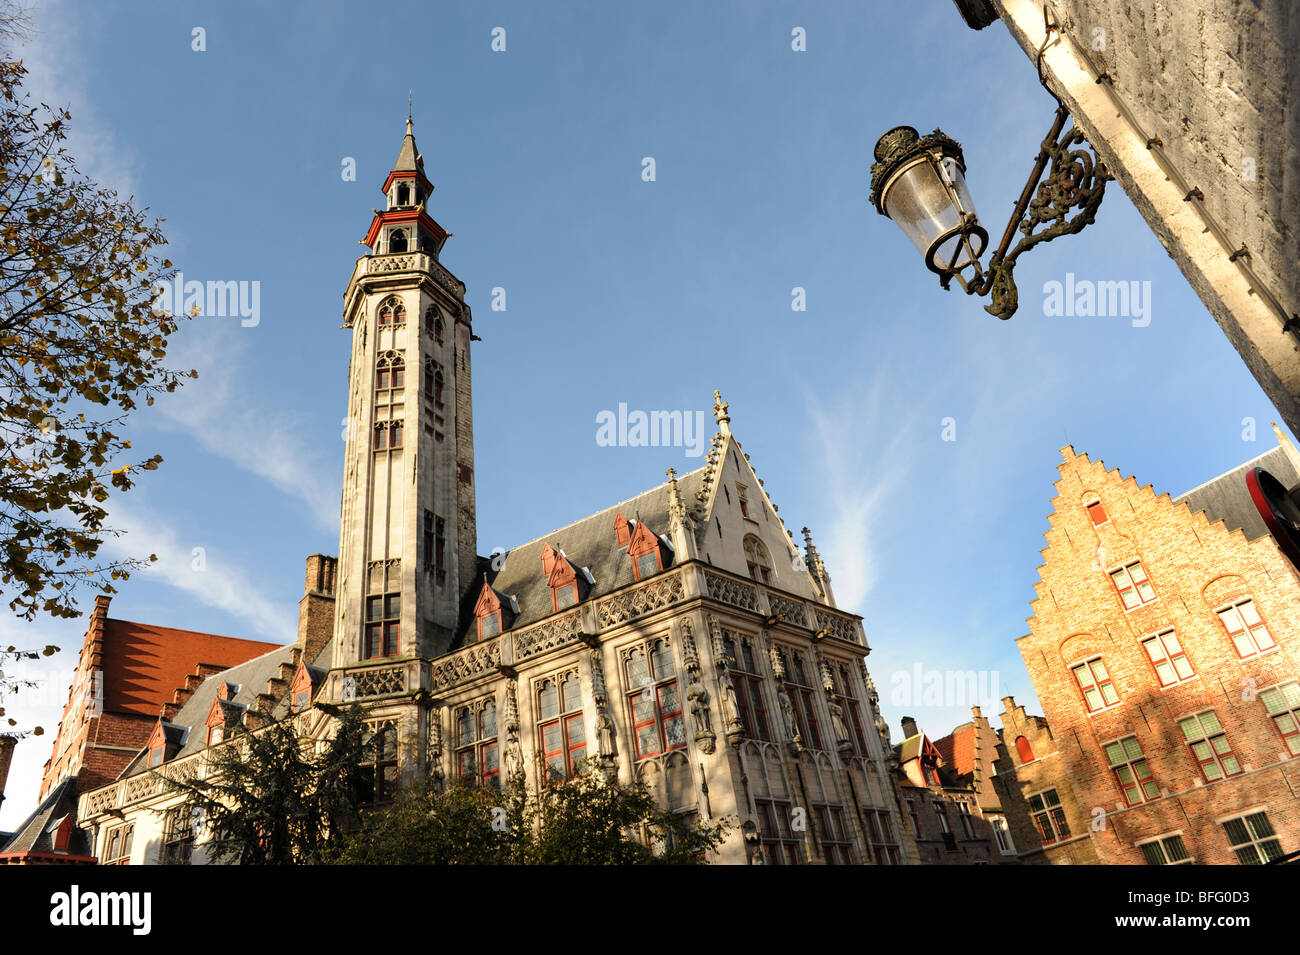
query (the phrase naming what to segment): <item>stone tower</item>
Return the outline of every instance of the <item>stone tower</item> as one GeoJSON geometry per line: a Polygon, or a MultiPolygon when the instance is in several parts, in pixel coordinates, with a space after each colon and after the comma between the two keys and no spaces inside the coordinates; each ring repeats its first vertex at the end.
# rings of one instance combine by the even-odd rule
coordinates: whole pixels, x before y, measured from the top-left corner
{"type": "MultiPolygon", "coordinates": [[[[344,296],[343,327],[353,330],[332,667],[342,678],[330,681],[331,695],[340,701],[372,695],[358,690],[358,682],[370,669],[404,662],[404,690],[415,691],[425,661],[447,652],[455,635],[462,594],[473,580],[477,565],[470,351],[472,319],[461,282],[438,263],[448,233],[426,211],[432,190],[408,120],[399,154],[383,185],[385,205],[376,211],[363,243],[372,251],[358,259],[344,296]]],[[[408,712],[410,730],[417,731],[417,714],[408,712]]]]}

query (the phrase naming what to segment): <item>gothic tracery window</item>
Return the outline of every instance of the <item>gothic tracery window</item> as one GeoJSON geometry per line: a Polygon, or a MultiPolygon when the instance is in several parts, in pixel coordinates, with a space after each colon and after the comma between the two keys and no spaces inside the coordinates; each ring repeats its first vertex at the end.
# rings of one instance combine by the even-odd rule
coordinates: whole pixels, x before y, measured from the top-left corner
{"type": "Polygon", "coordinates": [[[766,584],[771,582],[771,560],[763,543],[755,535],[745,535],[743,543],[749,573],[752,579],[766,584]]]}
{"type": "Polygon", "coordinates": [[[455,717],[457,775],[469,784],[486,788],[500,788],[496,703],[493,699],[488,699],[475,704],[459,708],[455,717]]]}
{"type": "Polygon", "coordinates": [[[579,678],[575,671],[560,678],[547,678],[537,688],[538,739],[540,743],[544,781],[549,783],[566,779],[584,771],[582,764],[587,754],[584,718],[579,678]]]}
{"type": "Polygon", "coordinates": [[[666,641],[658,640],[646,647],[636,647],[627,654],[624,664],[638,760],[687,745],[679,685],[670,647],[666,641]]]}

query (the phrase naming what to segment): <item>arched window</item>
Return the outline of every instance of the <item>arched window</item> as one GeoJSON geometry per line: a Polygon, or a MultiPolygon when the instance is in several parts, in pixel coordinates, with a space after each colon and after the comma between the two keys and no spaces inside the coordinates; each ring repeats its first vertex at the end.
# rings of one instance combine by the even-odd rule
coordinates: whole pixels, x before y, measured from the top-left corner
{"type": "Polygon", "coordinates": [[[565,677],[558,688],[553,680],[545,680],[539,688],[537,700],[538,736],[542,744],[543,774],[547,783],[558,781],[571,777],[582,771],[582,763],[587,754],[584,719],[579,681],[576,672],[565,677]]]}
{"type": "Polygon", "coordinates": [[[431,306],[426,310],[425,317],[425,326],[427,331],[431,333],[438,344],[443,344],[444,325],[441,317],[435,307],[431,306]]]}
{"type": "Polygon", "coordinates": [[[381,326],[399,324],[404,324],[406,320],[406,310],[400,299],[395,296],[390,296],[381,305],[378,317],[378,324],[381,326]]]}
{"type": "Polygon", "coordinates": [[[765,547],[755,535],[748,535],[742,540],[750,575],[754,580],[770,584],[771,572],[771,562],[765,547]]]}
{"type": "Polygon", "coordinates": [[[444,379],[441,371],[435,371],[434,376],[434,397],[436,402],[441,403],[443,396],[444,379]]]}
{"type": "Polygon", "coordinates": [[[396,191],[396,204],[400,206],[410,205],[410,188],[408,184],[404,183],[398,183],[396,191]]]}
{"type": "Polygon", "coordinates": [[[390,234],[388,251],[391,253],[402,253],[407,251],[408,246],[406,232],[401,229],[395,229],[390,234]]]}
{"type": "Polygon", "coordinates": [[[1019,757],[1022,763],[1028,763],[1034,761],[1035,757],[1030,744],[1024,735],[1017,737],[1015,743],[1019,757]]]}
{"type": "Polygon", "coordinates": [[[389,390],[400,391],[404,386],[404,366],[402,358],[398,356],[391,359],[381,358],[378,363],[376,373],[376,390],[389,390]]]}

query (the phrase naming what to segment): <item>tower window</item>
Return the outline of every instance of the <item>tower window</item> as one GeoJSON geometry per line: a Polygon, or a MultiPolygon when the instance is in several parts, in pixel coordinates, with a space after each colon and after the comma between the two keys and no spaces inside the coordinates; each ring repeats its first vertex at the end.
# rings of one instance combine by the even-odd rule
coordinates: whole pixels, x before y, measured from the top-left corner
{"type": "Polygon", "coordinates": [[[439,516],[436,520],[435,541],[435,568],[439,583],[443,581],[445,574],[445,520],[439,516]]]}
{"type": "Polygon", "coordinates": [[[380,359],[376,372],[376,390],[401,390],[404,386],[404,365],[400,356],[392,359],[380,359]]]}
{"type": "Polygon", "coordinates": [[[404,183],[399,183],[396,188],[396,204],[400,206],[410,205],[410,189],[408,184],[404,183]]]}
{"type": "Polygon", "coordinates": [[[366,603],[366,614],[365,633],[362,656],[364,660],[398,655],[400,648],[400,594],[394,593],[385,595],[368,597],[366,603]]]}
{"type": "Polygon", "coordinates": [[[407,236],[405,230],[399,229],[395,229],[390,233],[389,242],[389,253],[403,253],[407,251],[408,247],[407,236]]]}
{"type": "Polygon", "coordinates": [[[423,513],[423,540],[424,564],[426,568],[432,567],[434,560],[434,514],[426,509],[423,513]]]}
{"type": "Polygon", "coordinates": [[[395,296],[390,296],[380,307],[377,323],[381,326],[397,324],[405,324],[406,314],[405,308],[400,299],[395,296]]]}

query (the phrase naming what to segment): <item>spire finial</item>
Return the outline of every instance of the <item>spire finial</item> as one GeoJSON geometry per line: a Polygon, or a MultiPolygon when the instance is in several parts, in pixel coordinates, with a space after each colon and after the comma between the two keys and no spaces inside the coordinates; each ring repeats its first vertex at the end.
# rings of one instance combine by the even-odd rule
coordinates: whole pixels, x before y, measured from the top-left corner
{"type": "Polygon", "coordinates": [[[406,135],[412,135],[413,131],[412,121],[413,111],[413,91],[408,89],[408,117],[406,123],[406,135]]]}
{"type": "Polygon", "coordinates": [[[730,430],[729,425],[730,419],[728,411],[729,404],[722,399],[720,391],[714,390],[715,400],[713,408],[713,413],[720,430],[723,434],[729,434],[730,430]]]}

